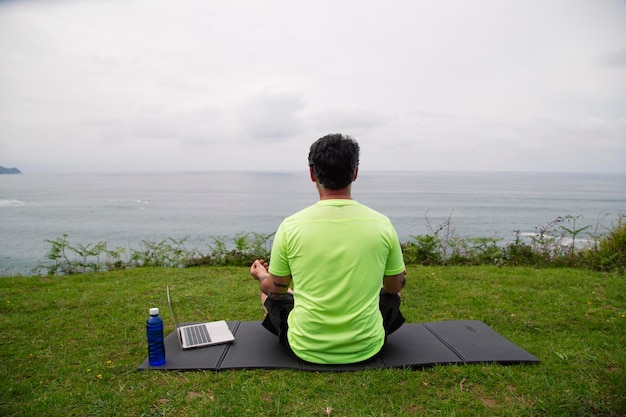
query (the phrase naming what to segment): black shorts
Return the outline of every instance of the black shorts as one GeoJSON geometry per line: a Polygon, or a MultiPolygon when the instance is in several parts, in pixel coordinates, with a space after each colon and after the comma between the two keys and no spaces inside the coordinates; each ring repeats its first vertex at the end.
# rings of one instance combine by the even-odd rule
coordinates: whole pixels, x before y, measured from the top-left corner
{"type": "MultiPolygon", "coordinates": [[[[264,305],[268,312],[262,324],[268,330],[272,333],[278,336],[280,344],[291,354],[295,356],[289,344],[287,336],[288,324],[287,319],[294,306],[294,301],[292,293],[288,293],[280,300],[267,298],[264,305]]],[[[405,319],[400,310],[401,301],[399,295],[387,293],[381,290],[380,294],[379,307],[383,320],[383,326],[385,330],[385,342],[388,335],[395,331],[404,323],[405,319]]]]}

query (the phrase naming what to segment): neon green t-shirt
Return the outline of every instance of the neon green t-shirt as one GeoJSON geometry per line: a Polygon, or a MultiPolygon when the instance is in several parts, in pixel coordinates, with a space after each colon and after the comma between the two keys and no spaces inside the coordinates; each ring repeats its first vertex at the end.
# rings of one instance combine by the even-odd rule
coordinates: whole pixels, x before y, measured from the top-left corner
{"type": "Polygon", "coordinates": [[[396,231],[387,217],[354,200],[336,199],[320,201],[285,219],[279,227],[274,237],[269,272],[277,276],[292,276],[294,292],[294,308],[288,318],[288,338],[291,348],[298,357],[309,362],[330,364],[353,363],[369,359],[380,350],[384,342],[384,330],[378,304],[383,275],[399,275],[405,268],[402,252],[396,231]]]}

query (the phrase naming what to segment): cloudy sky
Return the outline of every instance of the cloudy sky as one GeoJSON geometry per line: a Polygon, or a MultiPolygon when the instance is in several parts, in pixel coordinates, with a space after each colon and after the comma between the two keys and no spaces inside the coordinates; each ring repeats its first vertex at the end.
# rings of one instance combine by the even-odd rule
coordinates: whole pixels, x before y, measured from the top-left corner
{"type": "Polygon", "coordinates": [[[352,135],[362,144],[361,170],[580,171],[626,172],[626,0],[321,0],[307,2],[288,0],[169,0],[25,0],[0,2],[0,165],[28,172],[110,172],[219,170],[305,170],[309,143],[327,133],[341,132],[352,135]]]}

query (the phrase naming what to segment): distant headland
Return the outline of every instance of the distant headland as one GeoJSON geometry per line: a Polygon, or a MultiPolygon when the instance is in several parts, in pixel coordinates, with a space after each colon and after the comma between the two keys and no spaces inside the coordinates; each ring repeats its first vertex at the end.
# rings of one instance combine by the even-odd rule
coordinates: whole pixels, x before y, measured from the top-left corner
{"type": "Polygon", "coordinates": [[[15,168],[6,168],[2,166],[0,166],[0,174],[22,174],[22,173],[19,169],[15,168]]]}

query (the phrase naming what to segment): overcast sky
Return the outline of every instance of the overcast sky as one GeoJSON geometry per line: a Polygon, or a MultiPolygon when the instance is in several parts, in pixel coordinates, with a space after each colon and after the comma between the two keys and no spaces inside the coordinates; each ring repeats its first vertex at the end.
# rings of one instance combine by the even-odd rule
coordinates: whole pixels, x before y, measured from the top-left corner
{"type": "Polygon", "coordinates": [[[348,1],[238,0],[78,0],[30,1],[0,1],[0,166],[20,168],[23,172],[110,172],[219,170],[305,170],[309,144],[326,133],[341,132],[355,137],[361,145],[361,170],[577,171],[626,172],[626,0],[352,0],[348,1]]]}

